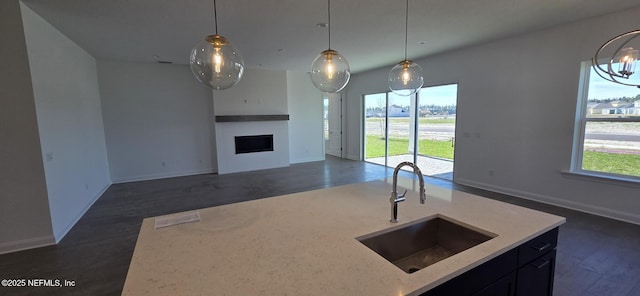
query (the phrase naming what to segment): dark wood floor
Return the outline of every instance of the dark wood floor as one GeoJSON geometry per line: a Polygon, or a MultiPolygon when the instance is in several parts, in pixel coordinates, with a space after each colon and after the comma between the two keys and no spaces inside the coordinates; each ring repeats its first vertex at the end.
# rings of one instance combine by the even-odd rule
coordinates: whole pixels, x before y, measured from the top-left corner
{"type": "MultiPolygon", "coordinates": [[[[331,157],[325,161],[293,165],[287,168],[283,168],[225,175],[201,175],[112,185],[58,245],[8,254],[0,255],[0,279],[55,279],[75,281],[77,287],[69,288],[14,288],[0,287],[0,295],[120,295],[125,279],[142,219],[149,217],[255,199],[378,179],[391,175],[393,170],[374,164],[339,159],[331,157]]],[[[445,180],[426,178],[429,183],[468,192],[568,217],[567,223],[561,227],[555,286],[555,296],[587,295],[591,296],[614,295],[632,296],[640,295],[640,249],[640,226],[512,197],[458,185],[445,180]]]]}

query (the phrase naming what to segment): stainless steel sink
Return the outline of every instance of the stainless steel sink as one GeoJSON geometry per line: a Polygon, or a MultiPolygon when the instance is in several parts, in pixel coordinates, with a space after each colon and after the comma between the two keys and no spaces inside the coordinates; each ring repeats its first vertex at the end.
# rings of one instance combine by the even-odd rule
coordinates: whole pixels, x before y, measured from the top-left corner
{"type": "Polygon", "coordinates": [[[428,219],[397,227],[391,230],[370,234],[357,238],[358,241],[407,273],[412,273],[463,251],[487,241],[496,236],[486,231],[476,230],[452,221],[442,216],[435,216],[428,219]]]}

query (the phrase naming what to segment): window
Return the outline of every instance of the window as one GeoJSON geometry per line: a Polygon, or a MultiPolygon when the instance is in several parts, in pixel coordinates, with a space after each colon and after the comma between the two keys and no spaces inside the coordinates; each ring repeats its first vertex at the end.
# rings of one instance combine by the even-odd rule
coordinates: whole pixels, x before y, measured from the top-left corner
{"type": "Polygon", "coordinates": [[[324,133],[324,140],[329,140],[329,124],[328,120],[329,106],[329,99],[326,97],[324,97],[323,102],[324,107],[323,108],[323,121],[324,129],[323,127],[324,133]]]}
{"type": "Polygon", "coordinates": [[[423,174],[450,180],[453,178],[454,144],[457,96],[457,84],[423,87],[416,95],[408,96],[400,96],[391,92],[363,95],[363,157],[365,161],[393,167],[404,161],[411,161],[418,164],[423,174]]]}
{"type": "Polygon", "coordinates": [[[622,85],[607,81],[598,76],[591,67],[591,62],[583,62],[581,80],[576,119],[574,147],[572,163],[572,172],[592,174],[610,178],[627,179],[640,182],[640,89],[635,87],[622,85]]]}

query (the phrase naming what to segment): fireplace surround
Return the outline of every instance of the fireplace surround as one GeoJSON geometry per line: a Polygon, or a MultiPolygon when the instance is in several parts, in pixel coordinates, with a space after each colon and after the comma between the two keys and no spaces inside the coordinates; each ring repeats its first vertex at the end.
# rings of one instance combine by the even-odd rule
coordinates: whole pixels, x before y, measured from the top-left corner
{"type": "Polygon", "coordinates": [[[218,170],[218,174],[223,174],[289,166],[289,148],[288,123],[289,115],[218,115],[215,119],[215,124],[218,170]]]}

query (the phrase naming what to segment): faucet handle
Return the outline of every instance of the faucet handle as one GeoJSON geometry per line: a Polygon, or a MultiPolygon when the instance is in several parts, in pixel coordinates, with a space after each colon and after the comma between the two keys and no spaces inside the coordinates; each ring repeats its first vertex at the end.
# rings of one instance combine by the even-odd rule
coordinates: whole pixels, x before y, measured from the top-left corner
{"type": "Polygon", "coordinates": [[[395,205],[396,204],[399,202],[402,202],[406,200],[405,197],[407,190],[405,190],[405,192],[399,195],[396,191],[393,191],[390,199],[391,203],[395,205]]]}

